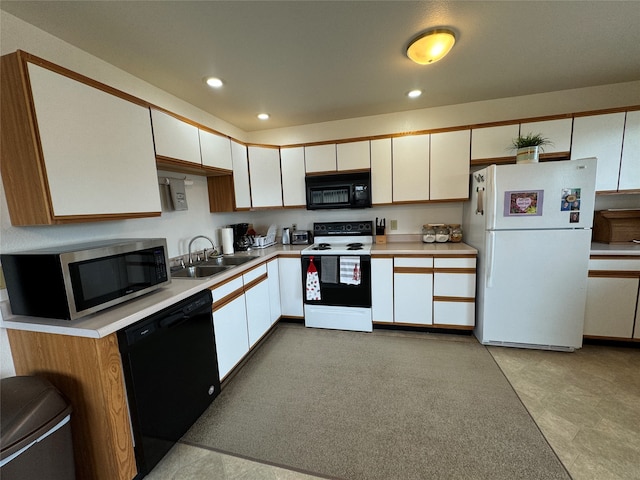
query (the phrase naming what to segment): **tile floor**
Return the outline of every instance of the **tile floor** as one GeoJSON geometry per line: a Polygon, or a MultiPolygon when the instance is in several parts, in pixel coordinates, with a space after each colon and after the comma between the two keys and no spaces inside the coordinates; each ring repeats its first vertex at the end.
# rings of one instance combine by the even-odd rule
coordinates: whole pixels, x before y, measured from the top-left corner
{"type": "MultiPolygon", "coordinates": [[[[640,349],[587,345],[574,353],[566,353],[498,347],[487,347],[574,480],[640,480],[640,349]]],[[[253,479],[280,480],[311,480],[322,478],[185,444],[179,442],[146,479],[151,480],[206,479],[229,480],[253,479]]]]}

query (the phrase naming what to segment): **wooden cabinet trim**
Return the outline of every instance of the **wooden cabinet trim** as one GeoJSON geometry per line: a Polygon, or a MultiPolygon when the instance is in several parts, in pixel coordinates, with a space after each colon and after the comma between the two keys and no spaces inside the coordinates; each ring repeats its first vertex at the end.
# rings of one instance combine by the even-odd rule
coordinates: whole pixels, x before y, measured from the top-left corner
{"type": "Polygon", "coordinates": [[[640,271],[631,271],[609,270],[589,270],[588,277],[593,278],[640,278],[640,271]]]}
{"type": "Polygon", "coordinates": [[[443,296],[433,296],[433,301],[436,302],[447,302],[470,303],[474,303],[476,298],[472,297],[463,297],[443,296]]]}
{"type": "Polygon", "coordinates": [[[244,285],[244,289],[245,291],[249,290],[258,284],[268,279],[268,273],[265,273],[260,276],[244,285]]]}
{"type": "Polygon", "coordinates": [[[640,260],[640,256],[636,255],[601,255],[593,254],[588,257],[592,260],[626,260],[624,261],[631,260],[640,260]]]}
{"type": "Polygon", "coordinates": [[[433,274],[434,270],[433,268],[423,267],[398,267],[394,266],[393,273],[396,274],[433,274]]]}
{"type": "Polygon", "coordinates": [[[434,267],[434,273],[457,274],[475,274],[477,269],[473,268],[465,268],[445,267],[434,267]]]}
{"type": "MultiPolygon", "coordinates": [[[[249,144],[223,133],[144,100],[75,72],[24,51],[18,49],[16,53],[23,62],[27,61],[51,70],[80,82],[84,83],[136,104],[161,111],[201,129],[230,139],[246,146],[250,145],[268,148],[290,148],[308,146],[316,146],[328,144],[348,143],[362,141],[394,138],[411,135],[419,135],[471,129],[475,129],[534,122],[605,114],[640,110],[640,104],[613,108],[557,114],[553,115],[520,118],[508,120],[474,124],[457,125],[439,128],[376,135],[329,140],[314,142],[281,145],[261,144],[249,144]]],[[[515,161],[515,157],[504,157],[515,161]]],[[[493,164],[496,159],[491,159],[493,164]]],[[[548,155],[559,155],[556,153],[548,155]]]]}
{"type": "Polygon", "coordinates": [[[244,295],[244,286],[227,295],[221,299],[213,303],[212,307],[212,311],[214,313],[233,301],[240,297],[244,295]]]}

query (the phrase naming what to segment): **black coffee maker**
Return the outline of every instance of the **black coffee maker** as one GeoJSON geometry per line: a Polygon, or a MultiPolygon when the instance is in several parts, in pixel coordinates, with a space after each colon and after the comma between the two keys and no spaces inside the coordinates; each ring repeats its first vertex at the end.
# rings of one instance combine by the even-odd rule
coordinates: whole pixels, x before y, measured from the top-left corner
{"type": "Polygon", "coordinates": [[[247,223],[231,224],[230,226],[233,230],[234,244],[234,251],[246,251],[250,245],[250,239],[248,233],[249,224],[247,223]]]}

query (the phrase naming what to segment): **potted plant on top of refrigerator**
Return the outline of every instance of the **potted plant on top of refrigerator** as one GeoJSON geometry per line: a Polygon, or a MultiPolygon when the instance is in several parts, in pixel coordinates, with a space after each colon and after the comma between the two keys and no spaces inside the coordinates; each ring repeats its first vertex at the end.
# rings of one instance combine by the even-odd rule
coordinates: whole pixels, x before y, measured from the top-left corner
{"type": "Polygon", "coordinates": [[[543,137],[541,133],[535,134],[529,133],[526,135],[520,135],[512,141],[511,150],[516,149],[516,163],[537,163],[539,159],[539,152],[544,150],[544,146],[552,145],[552,142],[547,138],[543,137]]]}

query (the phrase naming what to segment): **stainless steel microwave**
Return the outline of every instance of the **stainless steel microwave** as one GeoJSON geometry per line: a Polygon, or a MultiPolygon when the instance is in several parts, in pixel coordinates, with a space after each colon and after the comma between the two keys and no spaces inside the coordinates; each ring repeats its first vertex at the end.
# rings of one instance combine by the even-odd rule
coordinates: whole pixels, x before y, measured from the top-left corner
{"type": "Polygon", "coordinates": [[[11,308],[13,314],[71,320],[99,311],[145,294],[171,282],[166,239],[119,239],[48,248],[0,255],[11,308]]]}
{"type": "Polygon", "coordinates": [[[371,176],[370,172],[357,172],[353,173],[343,173],[324,175],[311,175],[305,177],[306,191],[307,210],[326,209],[349,208],[362,208],[371,207],[371,176]]]}

